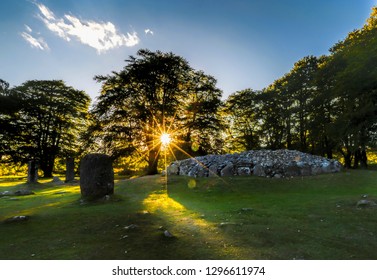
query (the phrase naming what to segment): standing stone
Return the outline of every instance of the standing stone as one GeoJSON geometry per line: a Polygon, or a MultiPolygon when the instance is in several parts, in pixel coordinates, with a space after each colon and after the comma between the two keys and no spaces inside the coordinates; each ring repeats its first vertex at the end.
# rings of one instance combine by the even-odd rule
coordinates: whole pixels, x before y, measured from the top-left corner
{"type": "Polygon", "coordinates": [[[31,184],[36,183],[37,183],[38,179],[38,165],[36,161],[34,160],[32,160],[28,162],[28,170],[27,183],[31,184]]]}
{"type": "Polygon", "coordinates": [[[112,161],[110,157],[106,155],[102,154],[88,154],[82,159],[80,167],[80,184],[81,194],[83,198],[94,199],[103,197],[114,193],[114,173],[112,165],[112,161]]]}
{"type": "Polygon", "coordinates": [[[65,183],[74,181],[75,172],[74,169],[74,158],[67,158],[66,161],[66,168],[65,183]]]}
{"type": "Polygon", "coordinates": [[[54,176],[51,182],[52,183],[55,185],[62,185],[65,183],[61,180],[60,179],[60,178],[56,176],[54,176]]]}

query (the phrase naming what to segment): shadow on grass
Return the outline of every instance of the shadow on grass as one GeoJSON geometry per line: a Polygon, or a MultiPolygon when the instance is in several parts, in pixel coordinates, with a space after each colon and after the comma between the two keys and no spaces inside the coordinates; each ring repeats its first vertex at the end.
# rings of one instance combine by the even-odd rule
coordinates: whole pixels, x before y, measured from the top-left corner
{"type": "Polygon", "coordinates": [[[274,180],[262,178],[244,177],[221,179],[199,179],[196,189],[192,190],[172,177],[172,181],[177,183],[176,190],[172,189],[169,194],[177,203],[198,213],[209,223],[217,224],[222,239],[235,248],[243,248],[243,254],[239,254],[238,258],[279,259],[377,259],[377,254],[374,249],[377,244],[377,235],[375,231],[377,224],[375,217],[377,207],[362,209],[356,207],[356,203],[365,193],[369,193],[369,199],[377,202],[377,173],[373,171],[352,171],[352,172],[286,180],[274,180]]]}

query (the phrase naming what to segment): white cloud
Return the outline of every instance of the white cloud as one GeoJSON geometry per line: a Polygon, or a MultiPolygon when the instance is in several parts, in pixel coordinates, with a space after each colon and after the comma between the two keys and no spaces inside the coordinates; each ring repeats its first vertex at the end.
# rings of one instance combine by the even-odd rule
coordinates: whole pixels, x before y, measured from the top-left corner
{"type": "MultiPolygon", "coordinates": [[[[36,38],[34,37],[30,34],[26,32],[22,32],[21,35],[30,45],[31,47],[36,48],[42,50],[49,50],[49,46],[48,45],[44,40],[44,39],[40,37],[41,38],[36,38]]],[[[28,31],[30,30],[28,29],[27,29],[28,31]]]]}
{"type": "Polygon", "coordinates": [[[154,35],[154,32],[150,29],[146,29],[144,30],[145,34],[149,34],[154,35]]]}
{"type": "Polygon", "coordinates": [[[140,41],[136,32],[128,33],[126,35],[119,33],[113,23],[109,22],[99,22],[87,20],[83,20],[71,15],[64,15],[64,18],[57,18],[54,13],[42,4],[36,3],[37,6],[40,12],[39,17],[44,23],[48,29],[67,41],[74,39],[97,50],[98,53],[102,53],[114,48],[124,46],[131,47],[137,45],[140,41]]]}
{"type": "Polygon", "coordinates": [[[29,26],[25,24],[25,28],[27,31],[27,32],[31,33],[32,31],[31,27],[29,27],[29,26]]]}

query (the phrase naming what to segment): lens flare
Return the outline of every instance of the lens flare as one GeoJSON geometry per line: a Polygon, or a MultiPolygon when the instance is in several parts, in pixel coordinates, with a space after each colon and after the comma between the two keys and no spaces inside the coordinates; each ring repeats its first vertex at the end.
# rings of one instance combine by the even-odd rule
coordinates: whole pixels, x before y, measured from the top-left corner
{"type": "Polygon", "coordinates": [[[164,146],[168,146],[169,145],[171,141],[171,137],[170,134],[166,133],[162,133],[160,137],[161,144],[164,146]]]}

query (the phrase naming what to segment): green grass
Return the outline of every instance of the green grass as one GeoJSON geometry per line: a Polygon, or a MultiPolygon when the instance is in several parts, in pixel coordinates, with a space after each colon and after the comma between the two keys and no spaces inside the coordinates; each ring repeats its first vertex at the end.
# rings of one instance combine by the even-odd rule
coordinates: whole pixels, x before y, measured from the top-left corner
{"type": "Polygon", "coordinates": [[[342,173],[290,179],[270,179],[254,177],[212,178],[197,179],[175,176],[168,179],[168,196],[165,178],[160,176],[150,176],[127,180],[116,181],[115,195],[109,199],[92,203],[81,203],[79,185],[54,186],[47,181],[28,187],[21,179],[0,178],[0,192],[28,188],[34,191],[34,195],[18,197],[0,197],[0,203],[0,259],[279,259],[377,259],[377,207],[359,209],[355,206],[363,194],[368,194],[368,199],[377,201],[377,170],[353,170],[342,173]],[[10,223],[1,222],[16,215],[29,215],[30,220],[10,223]],[[171,232],[175,238],[165,238],[164,230],[171,232]],[[133,224],[138,226],[130,229],[124,228],[133,224]]]}

